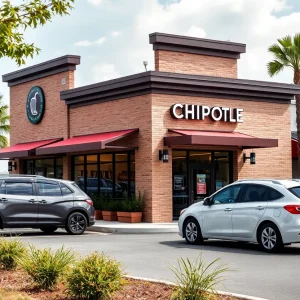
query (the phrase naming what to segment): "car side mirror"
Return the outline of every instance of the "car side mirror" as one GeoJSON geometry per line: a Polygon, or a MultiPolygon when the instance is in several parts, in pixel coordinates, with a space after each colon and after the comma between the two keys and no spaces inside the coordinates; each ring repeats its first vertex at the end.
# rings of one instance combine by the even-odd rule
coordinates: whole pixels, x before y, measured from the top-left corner
{"type": "Polygon", "coordinates": [[[206,206],[210,206],[212,204],[212,200],[208,197],[207,196],[204,200],[203,205],[206,206]]]}

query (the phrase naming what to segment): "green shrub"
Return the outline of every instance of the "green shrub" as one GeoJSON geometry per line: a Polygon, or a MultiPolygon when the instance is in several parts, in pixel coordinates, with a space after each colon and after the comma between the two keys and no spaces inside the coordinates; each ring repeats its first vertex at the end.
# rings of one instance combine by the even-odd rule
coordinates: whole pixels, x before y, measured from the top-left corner
{"type": "Polygon", "coordinates": [[[140,192],[138,192],[138,195],[127,196],[129,195],[127,194],[123,194],[125,195],[125,199],[121,202],[121,206],[119,211],[124,212],[142,212],[144,203],[144,195],[140,192]]]}
{"type": "Polygon", "coordinates": [[[58,279],[66,272],[70,264],[74,262],[75,259],[74,254],[71,250],[65,250],[64,246],[56,251],[51,250],[51,248],[40,250],[30,245],[28,253],[23,259],[19,259],[18,262],[19,264],[29,276],[31,276],[35,283],[41,288],[46,289],[50,289],[54,287],[57,283],[58,279]]]}
{"type": "Polygon", "coordinates": [[[26,251],[26,248],[22,242],[14,238],[4,238],[0,240],[0,267],[1,267],[7,270],[12,270],[16,269],[17,265],[17,258],[19,257],[23,257],[26,251]]]}
{"type": "Polygon", "coordinates": [[[186,300],[203,300],[210,299],[209,293],[216,293],[215,286],[223,280],[221,274],[229,270],[221,266],[218,266],[213,269],[212,270],[212,266],[216,264],[219,260],[215,260],[208,264],[205,263],[200,256],[195,262],[189,260],[188,258],[185,260],[181,258],[178,261],[178,268],[173,265],[172,270],[176,277],[177,281],[177,285],[171,299],[186,300]]]}
{"type": "Polygon", "coordinates": [[[72,297],[89,300],[105,299],[121,288],[122,282],[123,271],[120,263],[106,255],[95,252],[78,262],[67,276],[67,285],[69,293],[72,297]]]}

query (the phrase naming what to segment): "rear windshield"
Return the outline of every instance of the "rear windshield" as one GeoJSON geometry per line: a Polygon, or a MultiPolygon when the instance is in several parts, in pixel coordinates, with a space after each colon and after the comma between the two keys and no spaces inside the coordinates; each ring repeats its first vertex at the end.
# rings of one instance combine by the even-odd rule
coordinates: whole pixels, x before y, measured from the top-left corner
{"type": "Polygon", "coordinates": [[[296,196],[296,197],[300,198],[300,186],[298,186],[296,187],[291,188],[288,190],[296,196]]]}

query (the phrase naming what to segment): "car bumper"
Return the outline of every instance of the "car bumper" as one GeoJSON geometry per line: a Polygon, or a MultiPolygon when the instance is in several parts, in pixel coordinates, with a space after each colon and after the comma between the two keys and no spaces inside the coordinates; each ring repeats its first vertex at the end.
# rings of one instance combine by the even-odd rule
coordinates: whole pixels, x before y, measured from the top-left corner
{"type": "Polygon", "coordinates": [[[279,224],[280,229],[283,243],[286,244],[296,243],[300,243],[300,220],[299,216],[295,217],[294,215],[292,218],[290,214],[284,221],[279,224]]]}

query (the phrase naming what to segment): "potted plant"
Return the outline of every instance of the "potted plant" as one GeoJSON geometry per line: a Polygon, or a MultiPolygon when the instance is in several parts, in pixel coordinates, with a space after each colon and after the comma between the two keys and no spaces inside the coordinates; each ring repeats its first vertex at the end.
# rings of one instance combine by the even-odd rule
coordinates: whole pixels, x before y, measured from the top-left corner
{"type": "Polygon", "coordinates": [[[118,221],[120,222],[133,223],[138,223],[142,221],[142,214],[144,199],[144,197],[140,191],[137,196],[135,195],[129,197],[126,195],[124,200],[121,202],[122,204],[119,211],[117,213],[118,221]]]}
{"type": "Polygon", "coordinates": [[[93,201],[93,205],[95,209],[95,219],[98,220],[103,220],[102,212],[104,205],[105,198],[101,195],[93,195],[91,197],[93,201]]]}
{"type": "Polygon", "coordinates": [[[104,202],[102,213],[103,219],[103,220],[108,221],[118,221],[117,212],[120,208],[120,201],[116,201],[116,200],[111,199],[104,202]]]}

